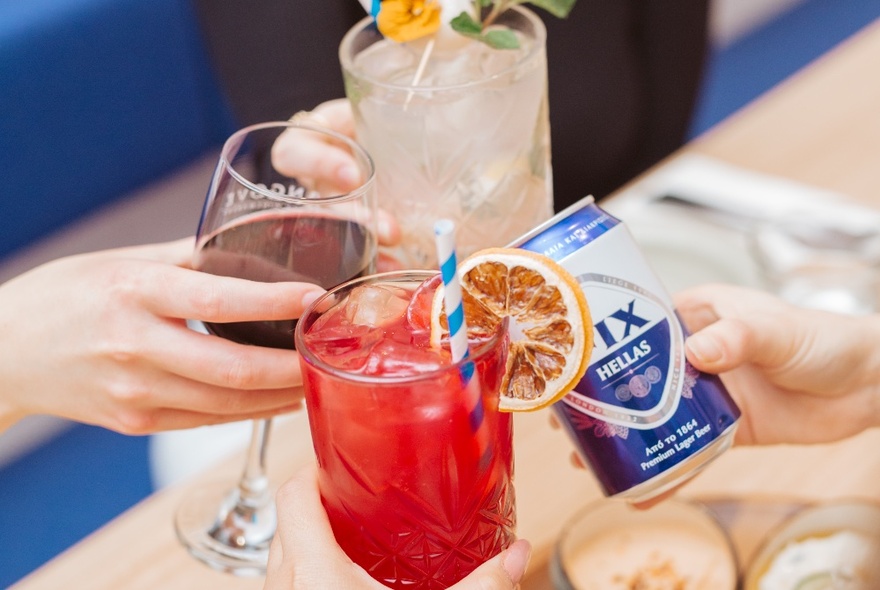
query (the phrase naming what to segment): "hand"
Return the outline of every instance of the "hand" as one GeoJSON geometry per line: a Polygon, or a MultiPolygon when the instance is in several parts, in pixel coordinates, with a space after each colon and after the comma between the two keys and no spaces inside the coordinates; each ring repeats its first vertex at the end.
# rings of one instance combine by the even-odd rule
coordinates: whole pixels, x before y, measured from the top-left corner
{"type": "Polygon", "coordinates": [[[728,285],[709,285],[683,291],[676,298],[676,307],[693,335],[686,342],[686,357],[698,370],[719,374],[744,413],[735,441],[742,444],[815,443],[840,440],[880,423],[880,316],[849,316],[798,308],[766,293],[728,285]]]}
{"type": "MultiPolygon", "coordinates": [[[[282,134],[272,147],[272,160],[275,167],[288,176],[330,179],[335,188],[344,193],[357,188],[363,180],[360,170],[347,150],[317,134],[311,134],[314,140],[304,141],[305,130],[291,129],[282,134]],[[298,141],[290,141],[295,135],[298,141]]],[[[355,140],[355,131],[352,111],[349,100],[342,98],[323,102],[310,111],[297,113],[292,119],[308,124],[331,129],[355,140]]],[[[378,210],[378,243],[384,247],[392,247],[400,243],[401,237],[399,227],[393,215],[386,211],[378,210]]],[[[377,262],[377,271],[382,272],[402,269],[403,265],[386,251],[380,251],[377,262]]]]}
{"type": "Polygon", "coordinates": [[[301,402],[301,376],[296,352],[242,345],[187,329],[185,319],[220,322],[299,317],[305,306],[324,291],[318,287],[302,283],[259,283],[201,273],[188,268],[193,248],[192,238],[168,243],[112,250],[63,258],[47,263],[0,285],[0,350],[0,428],[27,414],[51,414],[101,426],[127,434],[137,434],[276,415],[297,408],[301,402]]]}
{"type": "MultiPolygon", "coordinates": [[[[319,497],[316,470],[313,466],[304,470],[284,484],[277,494],[278,529],[271,545],[264,590],[323,590],[328,588],[351,590],[382,590],[388,588],[375,580],[363,569],[352,562],[337,544],[319,497]]],[[[503,552],[486,562],[460,582],[451,587],[452,590],[513,590],[524,576],[530,553],[530,546],[525,540],[518,540],[503,552]]]]}
{"type": "MultiPolygon", "coordinates": [[[[291,177],[299,177],[303,176],[326,179],[333,182],[336,188],[342,192],[348,192],[358,187],[365,180],[361,176],[361,171],[348,150],[322,135],[312,133],[313,141],[303,141],[303,136],[307,131],[293,128],[284,132],[273,145],[271,155],[273,164],[279,172],[291,177]],[[288,140],[297,136],[297,142],[288,140]]],[[[355,140],[355,130],[352,109],[347,99],[342,98],[323,102],[310,111],[302,111],[294,115],[291,120],[318,127],[327,128],[355,140]]]]}

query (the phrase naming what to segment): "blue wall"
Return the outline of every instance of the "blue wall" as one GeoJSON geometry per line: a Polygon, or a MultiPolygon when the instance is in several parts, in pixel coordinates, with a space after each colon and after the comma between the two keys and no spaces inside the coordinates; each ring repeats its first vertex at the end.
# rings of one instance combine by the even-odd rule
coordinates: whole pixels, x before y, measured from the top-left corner
{"type": "Polygon", "coordinates": [[[0,228],[0,258],[127,192],[171,171],[222,142],[231,127],[231,118],[215,83],[189,0],[0,0],[0,228]]]}

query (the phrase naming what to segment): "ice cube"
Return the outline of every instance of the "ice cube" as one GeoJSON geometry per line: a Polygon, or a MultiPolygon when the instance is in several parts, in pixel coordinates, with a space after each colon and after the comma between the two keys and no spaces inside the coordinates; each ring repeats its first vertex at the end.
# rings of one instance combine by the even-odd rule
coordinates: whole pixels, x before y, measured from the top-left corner
{"type": "Polygon", "coordinates": [[[418,64],[419,56],[415,44],[402,44],[390,41],[380,41],[372,45],[361,52],[354,58],[353,69],[357,75],[389,83],[395,83],[406,84],[411,81],[418,64]]]}
{"type": "Polygon", "coordinates": [[[404,289],[390,285],[374,284],[357,287],[351,292],[345,305],[346,317],[352,324],[361,326],[378,327],[386,326],[403,317],[409,304],[411,293],[404,289]]]}
{"type": "Polygon", "coordinates": [[[356,372],[362,369],[370,356],[372,349],[382,336],[380,331],[374,330],[367,326],[358,326],[352,325],[347,322],[339,323],[328,322],[320,327],[316,323],[305,336],[305,341],[309,349],[323,361],[336,368],[356,372]]]}
{"type": "Polygon", "coordinates": [[[427,347],[423,348],[415,347],[408,343],[385,339],[374,346],[371,351],[369,359],[363,369],[363,373],[369,375],[396,376],[409,376],[427,373],[437,370],[449,364],[449,356],[444,350],[427,347]]]}

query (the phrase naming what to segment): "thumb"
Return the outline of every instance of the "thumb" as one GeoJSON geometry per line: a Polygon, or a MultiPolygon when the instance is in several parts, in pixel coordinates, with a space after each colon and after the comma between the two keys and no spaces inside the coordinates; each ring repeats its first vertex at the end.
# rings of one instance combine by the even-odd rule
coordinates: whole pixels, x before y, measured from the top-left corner
{"type": "Polygon", "coordinates": [[[284,556],[294,556],[304,571],[297,573],[304,578],[314,576],[319,580],[320,568],[326,568],[334,572],[334,567],[342,570],[351,567],[351,561],[337,544],[328,518],[321,502],[317,482],[317,468],[311,464],[289,479],[276,493],[276,503],[279,505],[277,535],[284,556]]]}
{"type": "Polygon", "coordinates": [[[531,553],[531,546],[526,540],[520,539],[515,542],[505,550],[483,564],[460,582],[452,586],[449,590],[512,590],[518,587],[525,575],[531,553]]]}
{"type": "Polygon", "coordinates": [[[723,318],[688,337],[685,344],[687,359],[699,370],[710,373],[720,373],[729,371],[748,363],[753,363],[765,367],[780,366],[791,358],[793,352],[792,347],[798,340],[800,326],[789,325],[775,317],[762,314],[749,319],[737,318],[723,318]]]}
{"type": "Polygon", "coordinates": [[[711,373],[719,373],[728,371],[747,361],[745,357],[746,343],[749,337],[747,328],[740,320],[724,319],[711,324],[688,337],[685,343],[686,355],[688,360],[698,370],[711,373]]]}

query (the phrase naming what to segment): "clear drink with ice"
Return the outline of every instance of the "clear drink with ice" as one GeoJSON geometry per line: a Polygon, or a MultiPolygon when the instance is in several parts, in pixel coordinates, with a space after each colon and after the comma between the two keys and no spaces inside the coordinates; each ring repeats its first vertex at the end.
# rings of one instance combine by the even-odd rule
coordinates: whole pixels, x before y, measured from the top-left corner
{"type": "Polygon", "coordinates": [[[367,18],[350,30],[341,43],[340,54],[347,95],[353,107],[358,141],[369,151],[376,165],[380,206],[396,214],[403,232],[403,244],[393,253],[409,268],[436,268],[432,226],[435,220],[448,217],[456,222],[458,255],[465,256],[478,249],[507,243],[552,216],[552,191],[545,41],[546,31],[538,16],[519,6],[503,13],[496,23],[514,30],[520,42],[520,49],[496,49],[449,31],[442,31],[433,42],[425,39],[402,44],[383,38],[367,18]],[[416,75],[423,60],[424,72],[416,75]]]}

